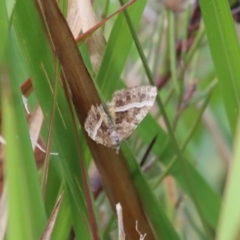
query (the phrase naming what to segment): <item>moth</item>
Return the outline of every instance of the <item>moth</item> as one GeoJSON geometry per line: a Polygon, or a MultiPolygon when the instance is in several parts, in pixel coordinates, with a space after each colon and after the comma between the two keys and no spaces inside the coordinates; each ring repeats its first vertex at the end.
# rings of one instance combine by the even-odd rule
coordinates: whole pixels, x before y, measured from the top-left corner
{"type": "Polygon", "coordinates": [[[128,89],[124,89],[114,92],[111,102],[107,102],[107,111],[105,111],[102,105],[96,106],[92,106],[85,121],[84,127],[90,137],[96,142],[105,146],[114,148],[118,154],[121,141],[127,139],[147,114],[153,105],[157,94],[157,88],[152,86],[141,86],[128,89]]]}

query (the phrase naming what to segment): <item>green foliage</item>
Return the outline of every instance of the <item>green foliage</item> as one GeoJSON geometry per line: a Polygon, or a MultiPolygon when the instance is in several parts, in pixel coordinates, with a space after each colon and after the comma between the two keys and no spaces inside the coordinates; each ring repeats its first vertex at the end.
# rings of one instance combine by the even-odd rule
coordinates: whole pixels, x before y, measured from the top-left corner
{"type": "MultiPolygon", "coordinates": [[[[146,85],[155,84],[159,90],[156,103],[150,114],[144,119],[129,139],[121,144],[121,149],[143,210],[157,239],[215,239],[238,239],[239,231],[239,150],[239,139],[240,53],[236,30],[227,0],[200,1],[203,22],[190,16],[196,7],[190,6],[179,14],[156,1],[138,0],[124,12],[109,20],[103,28],[106,40],[106,45],[100,68],[93,80],[104,102],[109,101],[114,91],[127,86],[146,85]],[[149,153],[143,166],[138,166],[156,134],[157,138],[149,153]],[[199,24],[195,30],[191,30],[190,18],[199,24]],[[234,144],[233,158],[231,151],[234,144]]],[[[8,217],[6,239],[39,239],[47,229],[47,225],[59,195],[63,193],[63,198],[50,239],[68,239],[72,233],[76,239],[92,239],[94,218],[97,223],[96,233],[103,239],[117,239],[117,223],[109,203],[104,190],[98,196],[94,190],[89,196],[85,192],[92,192],[92,183],[95,176],[92,172],[91,153],[71,102],[71,94],[67,94],[62,80],[60,63],[53,50],[46,32],[40,5],[34,5],[32,0],[20,0],[8,2],[0,2],[0,29],[2,33],[0,45],[1,95],[1,133],[7,144],[2,144],[4,151],[4,182],[7,192],[8,217]],[[34,89],[28,101],[32,113],[39,102],[44,115],[44,122],[40,136],[44,148],[48,151],[49,162],[42,158],[46,165],[38,168],[36,163],[37,155],[32,149],[27,119],[22,102],[22,87],[30,77],[34,89]],[[46,185],[41,184],[44,177],[47,181],[46,185]]],[[[97,13],[108,15],[121,7],[117,2],[103,0],[95,2],[93,6],[97,13]]],[[[86,44],[80,47],[87,66],[91,68],[86,44]]],[[[66,16],[67,1],[62,0],[60,6],[66,16]]],[[[101,184],[99,176],[96,183],[101,184]]],[[[131,225],[135,228],[135,222],[131,225]]]]}

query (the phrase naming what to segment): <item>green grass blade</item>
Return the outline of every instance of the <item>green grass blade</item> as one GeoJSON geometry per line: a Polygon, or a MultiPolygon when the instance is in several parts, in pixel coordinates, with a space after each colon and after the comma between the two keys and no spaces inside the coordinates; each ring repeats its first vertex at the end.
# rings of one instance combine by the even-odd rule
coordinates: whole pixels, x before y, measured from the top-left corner
{"type": "Polygon", "coordinates": [[[51,238],[53,240],[63,240],[68,239],[69,234],[71,230],[71,211],[68,199],[64,196],[58,214],[53,231],[51,238]]]}
{"type": "Polygon", "coordinates": [[[7,11],[5,3],[5,1],[1,1],[0,6],[0,29],[1,35],[0,52],[0,65],[3,60],[5,52],[8,37],[8,33],[9,25],[8,27],[9,22],[8,20],[7,11]]]}
{"type": "Polygon", "coordinates": [[[171,225],[165,214],[162,209],[159,203],[156,199],[143,176],[137,163],[128,147],[126,143],[122,143],[122,149],[126,158],[131,172],[134,177],[133,180],[136,187],[142,203],[143,208],[147,215],[154,229],[157,239],[179,239],[179,238],[173,227],[171,225]]]}
{"type": "Polygon", "coordinates": [[[234,240],[239,239],[239,231],[240,211],[240,207],[239,203],[240,195],[240,190],[239,186],[240,178],[240,147],[239,149],[240,143],[240,120],[238,123],[235,141],[234,144],[234,151],[233,162],[230,171],[229,171],[227,183],[224,195],[223,204],[220,217],[217,234],[217,240],[223,240],[227,239],[230,240],[234,240]]]}
{"type": "Polygon", "coordinates": [[[177,65],[175,47],[176,43],[175,38],[175,18],[175,14],[173,11],[169,10],[168,11],[169,29],[168,28],[169,34],[168,32],[169,48],[170,55],[169,53],[170,59],[170,65],[172,80],[175,91],[178,96],[180,93],[180,87],[177,74],[177,65]]]}
{"type": "MultiPolygon", "coordinates": [[[[128,25],[122,12],[117,18],[112,29],[106,48],[100,68],[96,78],[96,82],[97,82],[101,90],[104,97],[109,100],[113,92],[119,85],[120,76],[121,74],[131,47],[133,40],[130,33],[128,25]]],[[[132,21],[134,27],[138,26],[143,11],[147,0],[142,0],[140,1],[136,1],[133,5],[129,7],[127,11],[128,11],[132,21]]]]}
{"type": "Polygon", "coordinates": [[[9,239],[39,239],[40,236],[46,222],[46,215],[43,202],[36,166],[30,139],[29,136],[26,117],[23,106],[17,67],[19,58],[16,53],[16,43],[11,35],[8,54],[9,60],[9,74],[6,75],[2,85],[3,126],[4,136],[6,139],[4,165],[5,170],[7,193],[7,197],[9,212],[9,218],[8,235],[9,239]]]}
{"type": "MultiPolygon", "coordinates": [[[[220,205],[220,198],[213,190],[203,177],[199,173],[194,166],[190,163],[186,161],[186,167],[188,172],[191,177],[191,184],[192,188],[197,189],[195,192],[195,197],[200,200],[198,203],[202,215],[205,220],[211,227],[215,229],[217,225],[219,215],[220,205]]],[[[149,145],[151,141],[153,136],[158,132],[158,137],[154,146],[153,147],[153,151],[157,156],[161,156],[161,164],[167,167],[174,156],[174,149],[169,143],[165,149],[163,147],[168,138],[167,133],[162,130],[154,119],[149,115],[148,115],[142,122],[137,129],[138,133],[146,144],[149,145]]],[[[190,196],[189,188],[181,173],[181,167],[179,162],[177,162],[172,171],[171,174],[178,182],[185,192],[190,196]]]]}
{"type": "Polygon", "coordinates": [[[82,182],[79,159],[79,150],[78,139],[69,106],[62,88],[59,83],[57,89],[57,93],[52,92],[55,77],[54,70],[54,61],[53,54],[37,11],[32,1],[20,1],[17,2],[15,10],[14,27],[17,33],[17,35],[26,66],[33,83],[34,89],[44,114],[46,126],[47,130],[49,127],[53,101],[53,94],[57,94],[56,102],[57,106],[56,114],[54,119],[53,132],[53,143],[58,154],[55,158],[60,164],[60,171],[59,175],[63,176],[70,190],[65,194],[71,194],[71,198],[75,203],[70,205],[73,214],[77,217],[73,219],[73,224],[77,239],[91,239],[91,234],[88,217],[88,212],[83,194],[84,190],[79,191],[79,187],[83,186],[82,182]]]}
{"type": "MultiPolygon", "coordinates": [[[[165,155],[162,163],[168,163],[171,158],[171,154],[177,150],[178,157],[182,158],[181,163],[179,161],[172,173],[180,183],[186,192],[190,195],[196,206],[198,210],[199,216],[201,216],[202,222],[204,224],[206,231],[210,237],[209,227],[216,228],[220,206],[220,200],[218,196],[212,190],[208,185],[205,180],[201,177],[193,166],[183,159],[181,152],[178,147],[171,131],[172,142],[174,142],[175,148],[169,147],[164,152],[165,155]],[[209,194],[213,197],[211,199],[201,198],[202,194],[206,194],[205,193],[209,194]],[[210,212],[208,206],[212,207],[210,212]],[[199,192],[195,190],[199,188],[199,192]],[[183,167],[183,161],[185,162],[183,167]],[[202,200],[199,201],[200,197],[202,200]],[[181,172],[183,174],[178,174],[181,172]]],[[[150,122],[144,126],[144,122],[150,121],[151,118],[148,115],[143,121],[139,127],[138,130],[144,140],[148,139],[148,145],[150,142],[150,138],[156,134],[156,129],[160,129],[157,131],[159,135],[163,135],[163,137],[159,137],[157,142],[154,147],[160,154],[162,150],[160,146],[167,141],[168,137],[162,130],[154,120],[150,124],[150,122]]],[[[149,78],[150,82],[152,82],[152,75],[150,71],[146,60],[143,54],[141,54],[146,71],[149,78]]],[[[157,99],[158,103],[161,107],[162,113],[165,113],[162,105],[160,99],[157,99]]],[[[171,128],[167,118],[166,113],[164,119],[167,119],[168,125],[168,129],[171,128]]]]}
{"type": "Polygon", "coordinates": [[[235,131],[239,111],[240,93],[240,70],[239,66],[240,58],[240,54],[239,43],[231,14],[229,4],[227,0],[211,0],[207,1],[201,0],[200,1],[201,10],[205,26],[212,57],[215,67],[220,86],[224,104],[228,119],[229,125],[233,134],[235,131]]]}

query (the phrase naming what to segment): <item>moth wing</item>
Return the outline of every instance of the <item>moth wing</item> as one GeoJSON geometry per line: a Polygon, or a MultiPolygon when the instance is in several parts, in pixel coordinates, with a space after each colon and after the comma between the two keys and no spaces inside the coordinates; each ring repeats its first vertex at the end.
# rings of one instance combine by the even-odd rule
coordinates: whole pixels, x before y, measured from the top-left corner
{"type": "Polygon", "coordinates": [[[131,135],[134,130],[147,114],[153,105],[157,94],[157,90],[156,87],[148,86],[140,86],[142,87],[137,87],[129,89],[125,89],[118,91],[116,91],[113,95],[112,101],[109,105],[109,110],[110,114],[114,114],[113,118],[114,120],[114,126],[119,137],[119,141],[126,139],[131,135]]]}
{"type": "Polygon", "coordinates": [[[119,138],[117,132],[116,132],[112,123],[102,107],[102,105],[96,107],[92,106],[85,121],[84,127],[88,134],[90,138],[97,142],[99,144],[101,144],[105,146],[114,148],[114,149],[118,150],[119,146],[119,138]]]}

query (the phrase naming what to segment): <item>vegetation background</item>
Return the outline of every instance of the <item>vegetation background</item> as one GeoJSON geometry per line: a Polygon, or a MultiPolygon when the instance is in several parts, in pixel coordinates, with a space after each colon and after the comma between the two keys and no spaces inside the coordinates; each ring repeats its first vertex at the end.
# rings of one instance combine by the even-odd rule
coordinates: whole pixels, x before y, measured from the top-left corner
{"type": "Polygon", "coordinates": [[[240,153],[239,99],[240,95],[240,54],[237,34],[239,14],[238,2],[222,0],[194,1],[152,1],[139,0],[134,2],[101,0],[91,2],[87,0],[78,1],[13,0],[0,2],[0,28],[1,116],[0,156],[2,168],[1,177],[2,181],[0,211],[1,230],[0,239],[177,239],[239,239],[240,207],[239,203],[240,153]],[[91,105],[111,100],[112,93],[118,89],[144,85],[154,85],[159,89],[155,105],[128,140],[123,142],[119,154],[90,140],[82,128],[91,105]],[[115,214],[117,202],[122,206],[123,220],[115,214]],[[112,12],[117,14],[103,22],[112,12]]]}

